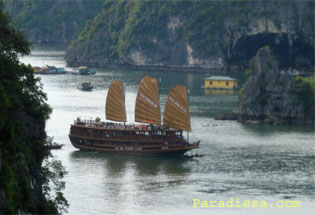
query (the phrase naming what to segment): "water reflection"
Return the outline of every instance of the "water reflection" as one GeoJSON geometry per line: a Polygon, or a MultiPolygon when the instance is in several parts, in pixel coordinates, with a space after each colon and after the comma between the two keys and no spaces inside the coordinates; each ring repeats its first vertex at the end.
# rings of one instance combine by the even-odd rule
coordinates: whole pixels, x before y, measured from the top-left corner
{"type": "Polygon", "coordinates": [[[298,133],[305,133],[314,134],[315,128],[315,126],[311,125],[307,126],[293,125],[278,125],[276,126],[274,125],[258,124],[240,123],[241,127],[247,131],[252,132],[258,135],[262,136],[283,133],[297,132],[298,133]]]}
{"type": "Polygon", "coordinates": [[[238,91],[234,90],[225,89],[227,90],[221,89],[204,89],[204,94],[207,95],[238,95],[238,91]]]}
{"type": "Polygon", "coordinates": [[[189,160],[181,158],[166,158],[161,159],[161,157],[143,156],[122,155],[108,154],[91,152],[77,151],[73,151],[71,154],[71,161],[76,162],[79,166],[83,166],[87,163],[86,160],[95,162],[102,163],[108,172],[108,175],[121,175],[122,172],[123,174],[129,165],[134,167],[138,175],[150,175],[152,176],[160,174],[184,176],[191,172],[191,169],[186,164],[189,160]]]}
{"type": "MultiPolygon", "coordinates": [[[[56,150],[52,153],[62,161],[67,170],[65,195],[70,204],[69,214],[153,214],[197,214],[201,211],[191,207],[193,197],[208,200],[226,199],[232,197],[241,197],[247,200],[260,200],[269,199],[278,200],[282,198],[303,198],[303,209],[307,215],[314,211],[315,185],[315,165],[314,142],[315,137],[314,126],[277,126],[244,124],[234,121],[215,121],[216,126],[203,127],[203,125],[212,124],[214,115],[221,113],[230,112],[237,106],[238,94],[208,92],[201,88],[206,77],[211,74],[194,73],[142,71],[135,71],[120,69],[105,69],[97,68],[97,74],[91,78],[96,90],[87,93],[77,90],[76,86],[87,78],[68,74],[57,76],[50,76],[40,75],[49,103],[54,110],[47,124],[47,131],[49,136],[54,136],[57,142],[67,145],[61,150],[56,150]],[[122,156],[98,153],[77,151],[70,143],[68,137],[69,125],[78,116],[85,118],[104,117],[105,100],[108,88],[112,80],[119,80],[125,82],[127,115],[129,123],[134,121],[134,109],[137,89],[141,80],[146,74],[161,80],[160,89],[162,112],[170,89],[176,84],[186,85],[190,90],[190,111],[193,131],[190,135],[191,140],[201,140],[201,147],[197,152],[206,156],[194,160],[173,159],[156,157],[122,156]],[[304,200],[310,203],[304,208],[304,200]]],[[[49,47],[43,46],[32,52],[32,56],[25,56],[22,61],[36,66],[51,65],[65,67],[64,58],[65,50],[55,46],[49,47]]],[[[235,214],[265,214],[265,211],[258,208],[257,210],[237,210],[235,214]]],[[[216,210],[213,214],[230,214],[230,210],[216,210]]],[[[211,209],[202,211],[205,214],[209,214],[211,209]]],[[[288,214],[281,210],[278,214],[288,214]]]]}

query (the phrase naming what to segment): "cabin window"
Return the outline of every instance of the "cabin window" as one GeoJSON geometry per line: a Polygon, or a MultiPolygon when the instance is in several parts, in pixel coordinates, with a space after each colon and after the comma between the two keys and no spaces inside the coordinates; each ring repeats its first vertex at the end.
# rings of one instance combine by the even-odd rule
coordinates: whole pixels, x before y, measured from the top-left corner
{"type": "Polygon", "coordinates": [[[212,81],[210,81],[210,85],[212,85],[212,81]]]}
{"type": "Polygon", "coordinates": [[[230,85],[229,84],[229,82],[226,82],[226,86],[230,85]]]}

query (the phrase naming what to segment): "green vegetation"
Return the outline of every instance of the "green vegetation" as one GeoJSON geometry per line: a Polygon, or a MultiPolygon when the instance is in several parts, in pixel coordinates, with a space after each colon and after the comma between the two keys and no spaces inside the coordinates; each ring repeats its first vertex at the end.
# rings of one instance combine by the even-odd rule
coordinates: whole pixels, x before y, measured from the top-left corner
{"type": "Polygon", "coordinates": [[[59,42],[65,39],[70,41],[77,36],[84,26],[87,20],[93,19],[103,6],[103,0],[94,0],[88,1],[84,0],[70,1],[65,1],[47,0],[43,1],[33,0],[4,0],[4,9],[14,20],[17,24],[17,28],[25,32],[27,38],[35,40],[36,39],[42,40],[49,39],[54,40],[51,42],[59,42]]]}
{"type": "Polygon", "coordinates": [[[0,214],[26,214],[30,213],[35,214],[53,214],[62,213],[62,210],[68,205],[62,194],[62,183],[57,179],[62,177],[65,172],[60,163],[52,159],[47,165],[42,166],[44,160],[50,156],[50,151],[47,145],[47,139],[45,129],[45,122],[48,118],[51,111],[50,107],[46,103],[46,96],[43,92],[39,79],[34,77],[34,72],[32,68],[18,62],[18,55],[25,55],[30,53],[29,43],[24,38],[22,34],[14,29],[9,19],[2,11],[2,4],[0,0],[0,90],[0,186],[1,197],[5,201],[3,209],[0,209],[0,214]],[[55,197],[49,197],[50,192],[49,182],[55,183],[55,197]]]}
{"type": "Polygon", "coordinates": [[[294,90],[296,97],[297,95],[297,100],[299,104],[303,104],[304,110],[307,113],[311,113],[315,111],[315,76],[310,76],[312,77],[304,77],[306,78],[301,77],[297,77],[296,80],[296,84],[294,90]]]}
{"type": "MultiPolygon", "coordinates": [[[[138,50],[142,52],[149,58],[160,63],[166,63],[173,58],[170,55],[170,49],[174,49],[187,43],[192,47],[194,57],[199,58],[207,58],[211,56],[226,56],[230,54],[233,48],[232,43],[236,38],[250,30],[249,27],[251,22],[255,22],[262,17],[267,17],[277,23],[280,29],[283,21],[276,12],[280,6],[290,10],[295,9],[296,3],[292,2],[286,4],[280,1],[264,2],[266,1],[237,1],[233,0],[223,1],[180,1],[176,0],[164,1],[146,1],[136,0],[132,1],[122,0],[106,0],[102,11],[95,17],[93,21],[87,23],[85,27],[77,39],[69,46],[66,59],[70,61],[79,61],[77,57],[88,61],[92,59],[98,61],[98,59],[105,59],[110,63],[123,62],[132,51],[138,50]]],[[[314,32],[314,27],[310,23],[314,17],[314,13],[307,12],[305,18],[307,23],[307,35],[313,36],[308,32],[314,32]]]]}
{"type": "Polygon", "coordinates": [[[246,78],[249,78],[252,74],[253,76],[253,70],[249,69],[247,69],[246,68],[245,73],[246,78]]]}
{"type": "Polygon", "coordinates": [[[71,44],[68,50],[83,49],[82,53],[88,54],[91,57],[101,55],[111,59],[118,59],[124,57],[131,48],[136,48],[146,51],[148,55],[156,53],[160,54],[162,59],[167,60],[168,56],[163,56],[163,48],[172,46],[173,40],[168,36],[169,30],[168,25],[171,19],[177,17],[180,21],[175,27],[175,36],[176,40],[187,40],[195,51],[193,54],[202,58],[216,53],[219,48],[226,49],[227,44],[222,39],[226,31],[224,24],[225,19],[237,13],[241,23],[246,22],[249,11],[250,2],[243,1],[234,3],[238,8],[228,7],[229,2],[219,2],[207,1],[203,2],[197,1],[142,1],[138,0],[132,1],[121,0],[117,1],[111,0],[106,0],[102,12],[97,15],[92,22],[88,22],[76,41],[71,44]],[[83,47],[88,44],[89,48],[83,47]],[[100,45],[105,49],[100,49],[100,45]],[[88,53],[88,49],[93,51],[88,53]]]}
{"type": "Polygon", "coordinates": [[[311,88],[315,94],[315,76],[308,76],[310,77],[301,78],[303,77],[298,78],[305,82],[309,84],[310,84],[311,88]]]}
{"type": "Polygon", "coordinates": [[[159,47],[153,43],[153,39],[160,39],[165,37],[166,35],[167,7],[168,2],[133,1],[124,1],[126,0],[112,1],[110,0],[105,2],[103,10],[99,15],[95,17],[92,23],[88,22],[76,41],[75,41],[70,45],[69,49],[79,47],[85,43],[83,42],[91,42],[91,47],[95,42],[100,42],[105,49],[99,49],[97,46],[92,53],[86,53],[90,56],[104,55],[111,59],[117,59],[127,54],[128,50],[132,47],[140,47],[143,49],[155,50],[159,47]]]}
{"type": "MultiPolygon", "coordinates": [[[[123,63],[132,51],[141,51],[149,58],[158,63],[173,63],[174,55],[178,51],[182,52],[184,46],[187,42],[192,48],[194,57],[201,59],[214,56],[230,58],[233,51],[235,40],[250,31],[250,26],[261,17],[271,19],[280,30],[283,23],[283,12],[289,9],[288,15],[295,11],[301,11],[302,7],[297,9],[298,2],[268,1],[247,1],[243,0],[211,1],[187,1],[171,0],[167,1],[117,0],[81,0],[71,1],[47,0],[43,1],[33,0],[4,0],[5,8],[17,23],[18,28],[25,31],[27,37],[36,42],[73,41],[68,50],[69,56],[69,61],[90,61],[96,62],[105,60],[109,64],[123,63]],[[282,8],[281,13],[277,8],[282,8]]],[[[291,16],[292,20],[303,20],[303,37],[314,46],[314,3],[305,3],[307,10],[303,11],[303,17],[296,17],[295,13],[291,16]]],[[[231,63],[239,65],[243,64],[242,60],[235,58],[231,63]]]]}

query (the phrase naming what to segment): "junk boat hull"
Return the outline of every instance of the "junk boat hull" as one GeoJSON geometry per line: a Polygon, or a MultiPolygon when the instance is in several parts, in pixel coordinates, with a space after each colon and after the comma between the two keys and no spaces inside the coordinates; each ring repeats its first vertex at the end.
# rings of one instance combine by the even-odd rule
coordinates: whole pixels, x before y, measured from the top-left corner
{"type": "Polygon", "coordinates": [[[188,143],[182,136],[182,131],[170,129],[157,129],[153,127],[147,127],[145,131],[143,128],[135,128],[131,126],[127,126],[120,124],[118,129],[116,125],[109,125],[105,123],[100,123],[95,126],[91,125],[90,123],[81,125],[71,125],[69,137],[72,144],[75,148],[86,151],[96,151],[108,153],[142,155],[179,156],[183,155],[186,152],[193,149],[199,148],[199,142],[192,144],[188,143]]]}
{"type": "Polygon", "coordinates": [[[186,87],[181,85],[175,85],[170,92],[165,107],[163,122],[163,126],[161,123],[161,117],[159,93],[158,80],[149,76],[145,76],[141,81],[138,89],[135,108],[135,122],[142,124],[126,124],[127,121],[125,103],[125,95],[122,81],[113,81],[110,86],[107,94],[105,111],[107,120],[115,121],[120,123],[100,122],[99,118],[96,120],[81,121],[78,117],[71,126],[69,137],[73,146],[81,150],[92,151],[96,151],[121,154],[148,155],[181,156],[186,152],[193,149],[199,148],[199,141],[191,144],[182,136],[183,131],[191,132],[191,127],[187,91],[186,87]]]}

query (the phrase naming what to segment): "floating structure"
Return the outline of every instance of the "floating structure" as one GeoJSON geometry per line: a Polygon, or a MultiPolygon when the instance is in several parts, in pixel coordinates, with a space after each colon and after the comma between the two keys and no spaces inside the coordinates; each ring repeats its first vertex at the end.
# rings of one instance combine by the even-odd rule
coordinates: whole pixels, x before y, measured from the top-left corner
{"type": "Polygon", "coordinates": [[[35,72],[35,74],[66,74],[66,72],[64,68],[58,68],[54,66],[49,66],[47,65],[43,67],[33,67],[33,68],[35,72]]]}
{"type": "Polygon", "coordinates": [[[181,85],[174,86],[169,93],[165,109],[163,121],[163,126],[161,123],[161,116],[158,80],[149,76],[145,76],[141,81],[137,94],[135,109],[135,123],[131,124],[127,124],[125,101],[125,97],[123,83],[118,81],[113,81],[110,86],[107,97],[105,111],[107,120],[116,121],[118,123],[76,119],[71,126],[69,136],[71,142],[73,146],[81,150],[123,154],[144,155],[152,155],[181,156],[186,152],[193,149],[199,148],[199,141],[191,143],[183,137],[183,131],[191,132],[191,127],[188,100],[186,87],[181,85]]]}
{"type": "Polygon", "coordinates": [[[55,143],[48,144],[47,146],[48,148],[53,150],[56,149],[61,149],[64,145],[65,144],[60,144],[53,142],[55,143]]]}
{"type": "Polygon", "coordinates": [[[91,69],[85,66],[80,66],[79,68],[75,69],[72,73],[72,74],[77,75],[92,75],[96,74],[96,70],[95,69],[91,69]]]}
{"type": "Polygon", "coordinates": [[[210,76],[212,77],[205,78],[204,87],[206,89],[238,89],[237,79],[232,78],[227,76],[210,76]]]}

